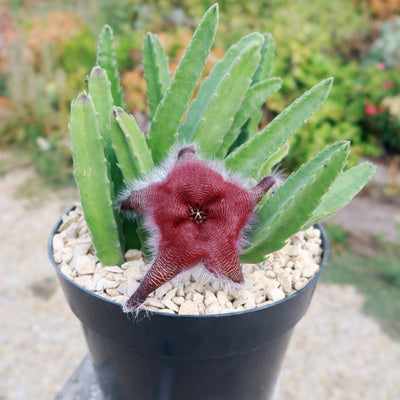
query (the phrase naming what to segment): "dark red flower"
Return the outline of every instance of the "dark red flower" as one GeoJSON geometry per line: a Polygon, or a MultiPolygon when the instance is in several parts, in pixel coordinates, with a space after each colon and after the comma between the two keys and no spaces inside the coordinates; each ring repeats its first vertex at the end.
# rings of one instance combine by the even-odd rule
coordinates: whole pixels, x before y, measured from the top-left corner
{"type": "Polygon", "coordinates": [[[393,81],[386,81],[382,83],[382,87],[384,90],[388,90],[392,89],[395,85],[393,81]]]}
{"type": "Polygon", "coordinates": [[[376,69],[379,70],[385,70],[386,68],[386,66],[384,62],[380,62],[376,64],[376,69]]]}
{"type": "Polygon", "coordinates": [[[366,115],[374,115],[378,112],[378,108],[377,106],[373,104],[368,104],[370,105],[365,106],[364,111],[366,115]]]}
{"type": "Polygon", "coordinates": [[[136,291],[127,302],[127,310],[132,311],[142,304],[151,292],[180,273],[202,262],[208,270],[218,276],[223,276],[237,283],[244,282],[238,255],[241,233],[251,217],[254,207],[275,182],[273,177],[266,177],[256,186],[249,190],[234,182],[227,180],[218,172],[200,160],[196,155],[193,146],[180,150],[176,163],[164,181],[153,183],[140,190],[132,191],[120,205],[121,210],[132,209],[144,214],[145,225],[155,228],[158,233],[157,253],[150,269],[136,291]]]}

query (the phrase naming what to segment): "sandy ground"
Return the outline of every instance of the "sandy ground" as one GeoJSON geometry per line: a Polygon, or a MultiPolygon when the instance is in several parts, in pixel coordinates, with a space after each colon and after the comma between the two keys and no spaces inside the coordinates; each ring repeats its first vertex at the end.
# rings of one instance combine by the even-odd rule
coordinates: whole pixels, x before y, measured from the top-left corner
{"type": "MultiPolygon", "coordinates": [[[[30,167],[10,171],[0,178],[0,209],[1,213],[0,238],[0,400],[52,400],[56,394],[87,352],[79,324],[67,306],[51,265],[47,258],[46,243],[50,231],[59,216],[77,198],[74,190],[64,190],[53,193],[39,181],[30,167]],[[28,191],[40,193],[40,197],[16,198],[15,193],[28,191]]],[[[310,310],[297,327],[289,349],[282,374],[278,399],[282,400],[297,399],[317,400],[388,399],[400,398],[400,343],[391,340],[372,319],[362,314],[363,297],[351,286],[320,285],[317,289],[310,310]]]]}
{"type": "Polygon", "coordinates": [[[49,189],[44,188],[46,198],[15,199],[15,193],[26,190],[28,185],[32,185],[31,179],[35,177],[31,169],[22,169],[11,172],[0,178],[0,211],[1,215],[0,234],[0,344],[0,400],[52,399],[58,390],[86,352],[79,324],[67,306],[51,265],[47,259],[46,243],[50,231],[59,216],[72,202],[76,195],[72,190],[52,194],[49,189]]]}

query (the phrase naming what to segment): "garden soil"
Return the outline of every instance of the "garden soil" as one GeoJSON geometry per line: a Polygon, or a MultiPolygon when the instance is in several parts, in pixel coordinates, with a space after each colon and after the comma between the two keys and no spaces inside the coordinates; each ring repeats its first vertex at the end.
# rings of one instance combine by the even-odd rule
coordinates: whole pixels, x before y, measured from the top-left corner
{"type": "MultiPolygon", "coordinates": [[[[33,399],[52,400],[87,352],[79,322],[68,308],[47,255],[46,244],[49,233],[58,218],[78,197],[74,189],[52,190],[43,185],[30,166],[9,169],[0,178],[0,209],[1,213],[0,238],[0,400],[28,400],[33,399]]],[[[299,399],[320,400],[394,399],[400,397],[399,388],[400,343],[391,339],[383,332],[375,321],[362,313],[363,298],[354,287],[319,284],[308,313],[296,328],[284,365],[280,381],[279,400],[299,399]]],[[[339,215],[347,222],[356,214],[346,207],[339,215]]],[[[0,154],[0,160],[3,166],[9,165],[7,154],[0,154]]],[[[362,216],[363,222],[369,217],[367,213],[362,216]]],[[[390,221],[394,213],[385,217],[390,221]]]]}

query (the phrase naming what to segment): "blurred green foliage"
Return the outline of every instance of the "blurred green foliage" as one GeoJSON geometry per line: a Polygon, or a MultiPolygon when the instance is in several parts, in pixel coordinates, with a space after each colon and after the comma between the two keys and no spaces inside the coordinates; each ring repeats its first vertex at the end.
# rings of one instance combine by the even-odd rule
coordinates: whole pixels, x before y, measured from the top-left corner
{"type": "MultiPolygon", "coordinates": [[[[76,0],[9,0],[1,10],[0,39],[0,145],[18,144],[27,146],[41,171],[51,171],[50,180],[58,181],[57,174],[68,174],[70,170],[69,139],[67,131],[70,101],[76,95],[83,76],[87,75],[95,59],[95,45],[100,28],[106,23],[111,25],[116,35],[117,54],[128,112],[147,113],[145,85],[141,63],[142,56],[141,49],[143,38],[147,31],[162,32],[160,36],[169,56],[172,72],[176,67],[176,60],[181,56],[194,28],[205,11],[215,1],[168,0],[88,0],[84,2],[76,0]]],[[[265,125],[296,98],[319,81],[330,76],[335,78],[333,89],[323,108],[305,124],[300,133],[293,138],[290,159],[285,160],[285,167],[294,168],[329,143],[339,139],[351,140],[353,149],[350,164],[354,164],[360,156],[377,156],[385,152],[400,153],[400,107],[396,108],[399,94],[399,67],[382,58],[373,58],[374,50],[369,51],[374,42],[377,23],[367,2],[353,2],[338,0],[334,2],[301,0],[294,2],[287,0],[260,0],[249,2],[234,0],[220,0],[220,24],[215,47],[202,78],[208,73],[230,44],[252,31],[271,32],[276,43],[276,56],[272,74],[283,79],[282,91],[271,98],[264,108],[261,125],[265,125]],[[383,68],[377,68],[377,63],[385,63],[383,68]]]]}
{"type": "Polygon", "coordinates": [[[400,41],[400,16],[387,21],[382,25],[377,39],[370,49],[364,61],[365,64],[370,64],[375,65],[378,63],[384,63],[388,67],[396,67],[400,62],[400,49],[399,45],[400,41]]]}
{"type": "Polygon", "coordinates": [[[382,145],[387,153],[392,154],[400,154],[400,82],[399,78],[400,60],[400,17],[397,17],[384,23],[380,29],[379,36],[369,51],[364,60],[365,70],[366,72],[362,84],[362,89],[367,105],[369,108],[368,116],[364,122],[363,126],[365,134],[364,140],[370,141],[371,136],[376,137],[382,145]]]}

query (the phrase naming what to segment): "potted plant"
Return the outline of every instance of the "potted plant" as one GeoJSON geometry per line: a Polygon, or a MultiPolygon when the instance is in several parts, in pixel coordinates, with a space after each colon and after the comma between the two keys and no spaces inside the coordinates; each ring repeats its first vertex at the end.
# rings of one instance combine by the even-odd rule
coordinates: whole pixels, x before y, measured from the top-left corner
{"type": "Polygon", "coordinates": [[[48,250],[70,307],[82,323],[92,360],[104,394],[113,399],[265,399],[271,397],[287,346],[295,325],[306,312],[318,278],[329,256],[329,243],[320,222],[348,203],[368,181],[374,172],[374,167],[366,162],[343,172],[349,153],[349,142],[337,142],[327,147],[295,172],[279,186],[273,169],[288,152],[290,139],[301,125],[321,106],[331,89],[332,79],[322,81],[305,93],[263,129],[257,132],[262,103],[281,87],[281,80],[270,75],[275,46],[270,34],[251,33],[231,47],[200,87],[196,99],[190,102],[214,39],[218,21],[218,7],[215,3],[204,15],[173,77],[168,72],[168,60],[157,36],[149,32],[144,41],[143,58],[150,111],[151,128],[147,134],[141,132],[133,117],[124,112],[111,28],[104,26],[99,39],[97,63],[88,77],[88,92],[82,92],[72,104],[70,127],[75,178],[78,185],[83,216],[72,209],[58,221],[50,236],[48,250]],[[209,271],[207,278],[217,277],[221,283],[232,282],[235,290],[243,288],[242,268],[253,270],[249,263],[263,265],[268,255],[282,248],[290,238],[315,225],[321,233],[320,270],[309,274],[309,278],[295,289],[289,282],[286,294],[236,312],[227,308],[219,314],[190,315],[169,310],[151,311],[142,303],[178,275],[200,263],[209,271]],[[139,249],[151,263],[139,286],[130,288],[129,299],[124,308],[116,302],[96,295],[96,289],[69,278],[71,268],[84,268],[77,260],[87,243],[78,237],[88,231],[97,256],[86,256],[86,261],[111,273],[125,264],[124,255],[133,253],[137,262],[139,249]],[[77,246],[66,255],[62,248],[67,235],[77,246]],[[84,220],[84,227],[73,226],[69,215],[74,214],[77,220],[84,220]],[[127,209],[142,214],[144,218],[126,218],[127,209]],[[68,227],[68,235],[58,233],[68,227]]]}

